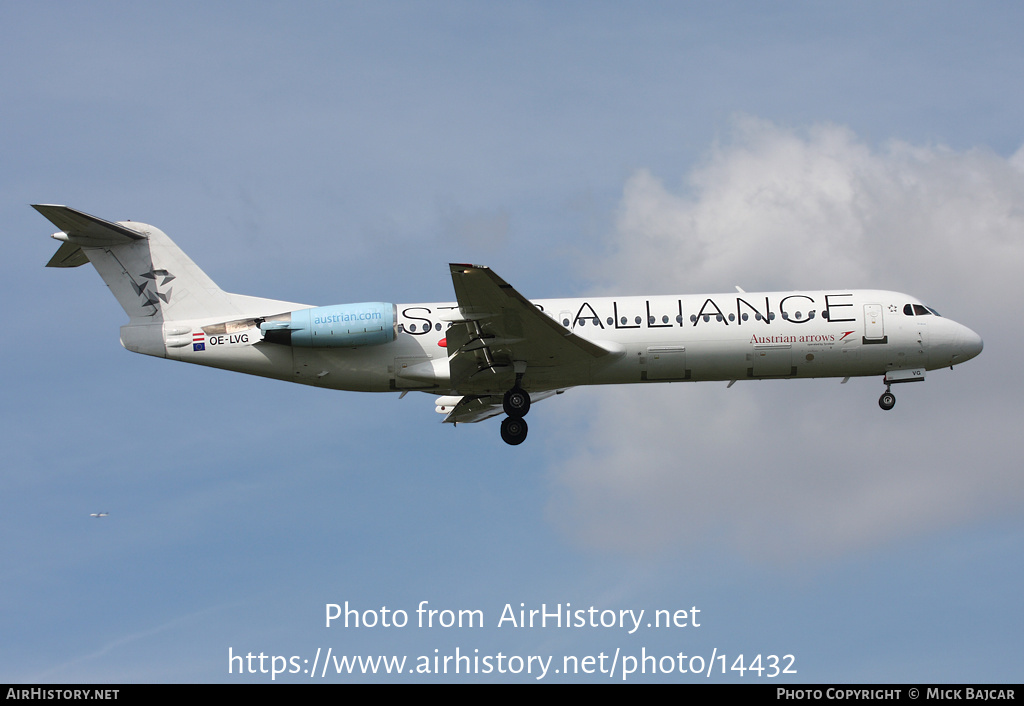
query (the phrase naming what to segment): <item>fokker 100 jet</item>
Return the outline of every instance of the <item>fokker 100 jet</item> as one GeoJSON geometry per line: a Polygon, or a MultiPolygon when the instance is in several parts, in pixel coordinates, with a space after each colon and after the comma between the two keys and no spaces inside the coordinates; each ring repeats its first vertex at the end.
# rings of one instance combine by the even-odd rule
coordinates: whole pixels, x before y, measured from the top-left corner
{"type": "Polygon", "coordinates": [[[51,237],[63,242],[47,266],[74,267],[91,262],[129,316],[119,338],[129,351],[332,389],[373,392],[424,391],[437,396],[435,407],[449,424],[476,422],[504,413],[500,436],[511,445],[525,440],[530,404],[579,385],[764,379],[881,376],[885,389],[878,403],[886,411],[896,404],[890,385],[924,380],[926,371],[956,365],[979,355],[984,343],[973,330],[941,316],[914,297],[896,292],[848,289],[759,293],[700,294],[528,300],[489,268],[470,264],[450,264],[456,302],[399,304],[376,302],[315,306],[225,293],[159,229],[139,222],[110,222],[58,204],[33,206],[60,230],[51,237]]]}

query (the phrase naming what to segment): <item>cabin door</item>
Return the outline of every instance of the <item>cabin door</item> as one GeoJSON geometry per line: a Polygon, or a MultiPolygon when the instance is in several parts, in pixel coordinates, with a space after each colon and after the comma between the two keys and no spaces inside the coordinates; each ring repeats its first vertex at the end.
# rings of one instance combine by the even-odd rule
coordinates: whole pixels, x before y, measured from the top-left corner
{"type": "Polygon", "coordinates": [[[866,304],[864,307],[864,343],[886,343],[886,337],[884,329],[883,310],[881,305],[877,304],[866,304]]]}

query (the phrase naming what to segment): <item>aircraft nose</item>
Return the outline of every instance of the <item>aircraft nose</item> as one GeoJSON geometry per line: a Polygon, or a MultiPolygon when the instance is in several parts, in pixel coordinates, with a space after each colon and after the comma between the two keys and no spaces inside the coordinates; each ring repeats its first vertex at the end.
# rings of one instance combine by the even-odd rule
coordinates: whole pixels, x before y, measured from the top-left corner
{"type": "Polygon", "coordinates": [[[975,357],[981,353],[984,344],[982,338],[972,330],[966,327],[962,327],[959,338],[958,345],[958,353],[956,362],[960,363],[975,357]]]}

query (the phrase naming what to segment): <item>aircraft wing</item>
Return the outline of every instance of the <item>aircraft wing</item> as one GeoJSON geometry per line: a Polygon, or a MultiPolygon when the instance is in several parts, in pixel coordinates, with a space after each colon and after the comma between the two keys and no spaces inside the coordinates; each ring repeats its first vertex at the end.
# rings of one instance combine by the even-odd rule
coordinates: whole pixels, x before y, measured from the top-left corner
{"type": "MultiPolygon", "coordinates": [[[[527,384],[538,379],[555,379],[554,370],[586,366],[607,357],[620,355],[621,351],[598,344],[574,333],[543,312],[487,267],[452,263],[450,267],[459,313],[446,334],[452,388],[462,394],[482,393],[499,394],[511,388],[515,372],[526,372],[527,384]]],[[[561,382],[550,387],[564,387],[573,383],[561,382]]]]}
{"type": "MultiPolygon", "coordinates": [[[[461,397],[454,405],[450,405],[451,398],[438,398],[437,403],[437,411],[447,415],[442,422],[456,424],[478,422],[504,413],[502,401],[502,395],[469,395],[461,397]]],[[[530,395],[533,403],[564,392],[564,390],[549,390],[530,395]]]]}

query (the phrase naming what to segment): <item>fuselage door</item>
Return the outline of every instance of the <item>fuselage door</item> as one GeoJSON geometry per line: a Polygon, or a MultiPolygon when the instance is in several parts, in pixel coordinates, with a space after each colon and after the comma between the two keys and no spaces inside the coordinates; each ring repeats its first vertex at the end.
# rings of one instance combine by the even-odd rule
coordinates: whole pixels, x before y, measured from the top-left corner
{"type": "Polygon", "coordinates": [[[686,368],[686,348],[681,346],[647,347],[647,380],[682,380],[689,379],[689,374],[686,368]]]}
{"type": "Polygon", "coordinates": [[[887,339],[884,330],[883,309],[881,305],[877,304],[864,304],[864,330],[863,343],[885,343],[887,339]]]}
{"type": "Polygon", "coordinates": [[[758,344],[753,346],[751,366],[747,373],[752,377],[790,376],[796,374],[796,369],[793,365],[793,353],[791,344],[758,344]]]}

